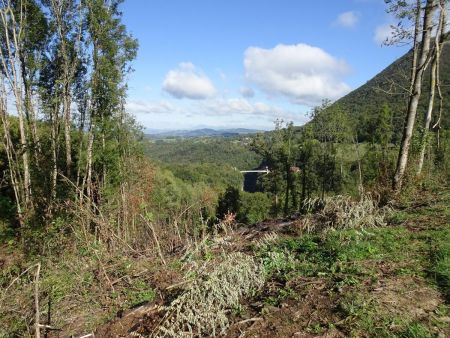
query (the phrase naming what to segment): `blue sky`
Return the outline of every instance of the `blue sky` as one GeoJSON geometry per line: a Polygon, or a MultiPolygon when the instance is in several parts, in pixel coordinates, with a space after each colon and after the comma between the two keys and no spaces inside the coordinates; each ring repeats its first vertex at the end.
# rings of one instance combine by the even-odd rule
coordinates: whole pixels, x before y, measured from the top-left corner
{"type": "Polygon", "coordinates": [[[277,0],[126,0],[122,7],[124,21],[128,29],[139,41],[138,57],[133,64],[134,71],[129,77],[128,109],[146,129],[176,129],[241,127],[263,129],[272,129],[274,119],[280,118],[299,124],[304,123],[311,108],[326,98],[334,100],[363,84],[405,52],[408,47],[381,47],[381,41],[389,32],[389,25],[395,21],[385,12],[386,6],[383,0],[329,0],[325,1],[277,0]]]}

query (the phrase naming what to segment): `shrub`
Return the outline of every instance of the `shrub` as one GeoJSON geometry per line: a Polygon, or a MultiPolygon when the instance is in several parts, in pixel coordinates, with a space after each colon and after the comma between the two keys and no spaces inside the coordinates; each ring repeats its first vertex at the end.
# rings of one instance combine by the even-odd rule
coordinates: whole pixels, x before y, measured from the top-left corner
{"type": "Polygon", "coordinates": [[[271,201],[265,193],[258,192],[252,193],[243,192],[241,195],[241,204],[240,209],[238,215],[238,220],[245,223],[250,224],[254,224],[263,221],[268,218],[269,214],[269,210],[271,205],[271,201]]]}
{"type": "Polygon", "coordinates": [[[219,219],[223,219],[225,215],[231,213],[236,214],[239,212],[241,204],[240,197],[240,193],[238,189],[234,187],[230,186],[226,189],[224,194],[220,195],[217,208],[216,214],[219,219]]]}

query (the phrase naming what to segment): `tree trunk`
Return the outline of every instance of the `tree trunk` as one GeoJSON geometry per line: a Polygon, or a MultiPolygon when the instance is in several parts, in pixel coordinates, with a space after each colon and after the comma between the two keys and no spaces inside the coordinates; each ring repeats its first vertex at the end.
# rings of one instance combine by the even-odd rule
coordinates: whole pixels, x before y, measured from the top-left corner
{"type": "Polygon", "coordinates": [[[25,123],[23,97],[24,92],[23,88],[20,56],[21,54],[21,36],[18,36],[17,28],[23,29],[22,21],[17,22],[12,8],[9,5],[0,12],[3,33],[5,40],[5,49],[2,48],[0,54],[3,68],[2,70],[8,81],[15,100],[15,105],[18,117],[19,123],[20,144],[23,169],[23,187],[25,203],[24,208],[31,207],[31,180],[29,160],[29,150],[25,123]]]}
{"type": "MultiPolygon", "coordinates": [[[[439,63],[442,50],[442,46],[443,42],[442,35],[446,25],[446,0],[440,0],[439,6],[440,8],[439,23],[436,31],[434,55],[432,63],[431,72],[430,89],[430,93],[428,107],[425,117],[425,124],[422,139],[417,171],[417,175],[421,174],[423,167],[426,148],[428,143],[429,133],[433,109],[436,89],[436,84],[439,63]]],[[[439,93],[440,99],[442,96],[439,89],[439,93]]]]}
{"type": "Polygon", "coordinates": [[[413,41],[413,54],[411,71],[409,95],[411,95],[413,91],[414,87],[414,82],[416,74],[417,68],[417,60],[419,41],[420,30],[421,22],[420,24],[421,12],[421,0],[417,0],[416,2],[415,15],[415,25],[413,41]]]}
{"type": "Polygon", "coordinates": [[[301,196],[300,209],[302,210],[304,209],[304,205],[306,198],[306,185],[307,179],[306,166],[305,164],[303,169],[302,167],[302,187],[301,196]]]}
{"type": "Polygon", "coordinates": [[[289,202],[290,184],[291,178],[289,165],[287,165],[286,174],[286,187],[285,192],[284,211],[284,215],[286,216],[288,215],[289,207],[289,202]]]}
{"type": "Polygon", "coordinates": [[[30,82],[32,81],[27,78],[27,72],[26,65],[24,57],[20,58],[22,73],[22,80],[24,88],[24,109],[29,131],[30,131],[33,145],[33,153],[35,160],[37,166],[38,164],[38,157],[36,151],[40,150],[39,145],[39,141],[37,132],[36,117],[33,106],[32,101],[31,87],[30,82]]]}
{"type": "Polygon", "coordinates": [[[427,0],[424,16],[424,26],[420,50],[420,58],[413,82],[413,90],[410,95],[404,129],[399,152],[396,171],[393,180],[393,189],[397,192],[401,190],[403,180],[407,165],[409,151],[419,100],[421,95],[423,74],[429,57],[431,36],[433,25],[433,17],[436,7],[435,0],[427,0]]]}
{"type": "MultiPolygon", "coordinates": [[[[63,104],[64,108],[64,129],[65,139],[66,161],[66,170],[67,176],[70,180],[71,176],[72,157],[71,154],[71,116],[70,107],[71,103],[70,92],[70,88],[66,88],[64,92],[63,104]]],[[[69,87],[68,82],[64,86],[69,87]]]]}
{"type": "Polygon", "coordinates": [[[5,102],[4,93],[3,91],[1,100],[0,115],[4,133],[4,144],[8,162],[9,172],[10,177],[16,203],[17,212],[20,226],[23,227],[23,217],[22,215],[23,211],[22,207],[23,201],[23,195],[21,191],[20,184],[20,177],[18,177],[16,169],[17,165],[15,160],[13,144],[11,139],[9,122],[8,117],[6,111],[6,107],[5,102]]]}
{"type": "Polygon", "coordinates": [[[58,116],[59,105],[57,103],[54,108],[54,112],[51,115],[51,142],[52,164],[52,169],[50,177],[51,183],[51,191],[50,195],[53,202],[56,198],[57,193],[56,188],[57,184],[58,166],[58,151],[57,147],[58,137],[59,132],[58,131],[58,125],[59,121],[58,116]]]}
{"type": "Polygon", "coordinates": [[[425,123],[421,143],[421,148],[419,156],[417,171],[417,175],[421,174],[424,162],[424,158],[426,147],[428,143],[429,130],[431,121],[432,114],[434,103],[435,94],[436,76],[436,58],[434,58],[432,65],[431,72],[430,89],[430,93],[428,105],[428,108],[425,115],[425,123]]]}
{"type": "Polygon", "coordinates": [[[364,190],[362,178],[361,159],[359,148],[359,144],[358,139],[355,135],[354,141],[355,149],[357,157],[358,169],[358,191],[360,195],[361,198],[363,196],[364,190]]]}

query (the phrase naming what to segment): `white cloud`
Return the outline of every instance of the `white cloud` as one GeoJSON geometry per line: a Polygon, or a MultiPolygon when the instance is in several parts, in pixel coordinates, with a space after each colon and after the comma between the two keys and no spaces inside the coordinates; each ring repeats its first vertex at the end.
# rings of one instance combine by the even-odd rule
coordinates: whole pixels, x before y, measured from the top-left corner
{"type": "Polygon", "coordinates": [[[350,11],[339,14],[335,22],[336,25],[349,28],[354,27],[355,27],[359,20],[359,16],[357,12],[353,11],[350,11]]]}
{"type": "Polygon", "coordinates": [[[272,49],[266,49],[255,47],[250,47],[245,51],[244,62],[246,79],[259,87],[270,95],[282,95],[288,97],[295,103],[311,106],[317,105],[325,98],[335,100],[350,91],[349,86],[341,80],[341,77],[349,71],[349,67],[345,62],[335,58],[319,48],[304,44],[290,45],[284,45],[280,44],[272,49]]]}
{"type": "Polygon", "coordinates": [[[249,87],[241,87],[239,91],[242,96],[246,98],[251,98],[255,96],[255,93],[253,89],[249,87]]]}
{"type": "Polygon", "coordinates": [[[292,121],[297,125],[301,125],[308,121],[306,114],[300,107],[294,106],[283,107],[267,102],[252,102],[246,99],[237,97],[231,98],[225,98],[216,97],[199,101],[159,100],[129,101],[126,106],[128,112],[134,115],[137,121],[147,128],[156,129],[179,129],[202,128],[209,127],[213,128],[234,127],[241,127],[259,129],[269,129],[273,128],[273,122],[277,119],[281,119],[285,121],[292,121]]]}
{"type": "Polygon", "coordinates": [[[126,104],[126,110],[130,113],[134,115],[145,114],[171,114],[177,111],[179,109],[168,101],[151,101],[133,100],[129,100],[126,104]]]}
{"type": "Polygon", "coordinates": [[[382,45],[385,41],[393,36],[394,31],[391,24],[384,24],[376,27],[374,35],[374,40],[378,45],[382,45]]]}
{"type": "Polygon", "coordinates": [[[253,117],[264,116],[272,119],[283,118],[286,120],[298,120],[301,116],[283,108],[263,102],[251,102],[243,98],[212,98],[185,105],[180,105],[167,101],[155,101],[131,100],[127,102],[126,107],[127,111],[135,116],[153,116],[158,119],[162,117],[178,116],[179,114],[200,117],[224,117],[228,116],[253,117]]]}
{"type": "Polygon", "coordinates": [[[262,102],[253,103],[243,98],[230,98],[228,99],[214,99],[205,101],[197,104],[194,108],[196,112],[203,115],[218,116],[225,116],[237,114],[241,115],[268,116],[274,118],[280,117],[289,118],[295,118],[294,114],[282,108],[262,102]]]}
{"type": "Polygon", "coordinates": [[[179,99],[186,98],[199,100],[214,96],[216,92],[216,90],[210,79],[200,70],[191,63],[187,62],[184,62],[179,64],[178,68],[168,72],[163,82],[162,87],[168,93],[179,99]]]}

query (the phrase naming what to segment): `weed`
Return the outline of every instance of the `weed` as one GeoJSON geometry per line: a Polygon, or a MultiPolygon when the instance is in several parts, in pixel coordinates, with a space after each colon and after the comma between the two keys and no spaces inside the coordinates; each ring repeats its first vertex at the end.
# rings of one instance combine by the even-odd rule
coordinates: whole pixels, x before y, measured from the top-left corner
{"type": "Polygon", "coordinates": [[[434,335],[430,333],[428,329],[426,327],[419,323],[409,323],[406,329],[402,331],[399,335],[402,338],[430,338],[434,336],[434,335]]]}
{"type": "Polygon", "coordinates": [[[129,288],[126,289],[125,294],[126,298],[132,308],[133,307],[151,301],[155,298],[156,294],[155,290],[150,287],[147,282],[141,279],[136,279],[129,288]]]}

